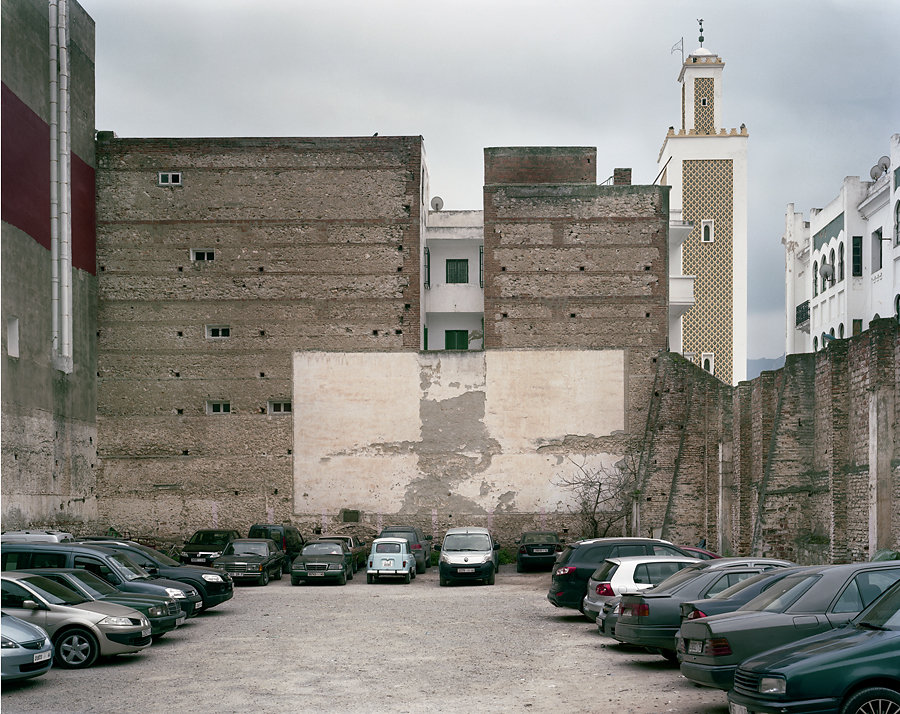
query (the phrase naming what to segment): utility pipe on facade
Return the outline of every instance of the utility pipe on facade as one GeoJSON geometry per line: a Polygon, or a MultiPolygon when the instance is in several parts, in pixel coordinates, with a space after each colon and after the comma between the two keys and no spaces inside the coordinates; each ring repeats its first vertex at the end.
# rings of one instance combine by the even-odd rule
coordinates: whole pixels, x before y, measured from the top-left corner
{"type": "Polygon", "coordinates": [[[72,371],[73,314],[72,257],[71,186],[71,146],[68,35],[68,0],[58,0],[59,4],[59,117],[60,190],[59,194],[60,210],[60,248],[61,346],[60,355],[62,363],[60,368],[67,373],[72,371]]]}
{"type": "Polygon", "coordinates": [[[49,65],[50,111],[49,117],[50,131],[50,222],[51,244],[51,309],[52,355],[54,360],[59,351],[60,280],[59,275],[59,193],[58,106],[58,0],[49,0],[49,65]]]}

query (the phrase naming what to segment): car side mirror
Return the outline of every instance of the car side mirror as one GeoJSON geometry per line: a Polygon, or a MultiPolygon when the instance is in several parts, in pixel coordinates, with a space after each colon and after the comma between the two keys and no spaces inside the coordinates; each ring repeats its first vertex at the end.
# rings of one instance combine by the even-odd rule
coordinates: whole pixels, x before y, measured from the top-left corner
{"type": "Polygon", "coordinates": [[[159,571],[158,567],[152,566],[148,566],[144,568],[149,574],[154,575],[158,575],[159,571]]]}
{"type": "Polygon", "coordinates": [[[41,604],[35,601],[30,599],[25,599],[22,604],[23,609],[38,610],[45,609],[41,604]]]}
{"type": "Polygon", "coordinates": [[[501,546],[500,545],[497,541],[493,545],[493,549],[495,550],[499,550],[501,546]]]}
{"type": "Polygon", "coordinates": [[[441,546],[440,544],[436,544],[434,547],[434,549],[436,552],[440,552],[441,550],[441,546]]]}
{"type": "Polygon", "coordinates": [[[431,535],[426,535],[425,538],[426,540],[431,541],[433,540],[433,536],[431,535]]]}

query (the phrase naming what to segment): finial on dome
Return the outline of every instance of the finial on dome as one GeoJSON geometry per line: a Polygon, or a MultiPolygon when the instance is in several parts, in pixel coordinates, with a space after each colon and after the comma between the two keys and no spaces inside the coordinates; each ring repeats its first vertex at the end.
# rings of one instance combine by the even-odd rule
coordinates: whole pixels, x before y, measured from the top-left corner
{"type": "Polygon", "coordinates": [[[703,31],[703,19],[701,18],[702,19],[698,19],[700,35],[699,38],[700,45],[702,48],[704,40],[703,31]]]}

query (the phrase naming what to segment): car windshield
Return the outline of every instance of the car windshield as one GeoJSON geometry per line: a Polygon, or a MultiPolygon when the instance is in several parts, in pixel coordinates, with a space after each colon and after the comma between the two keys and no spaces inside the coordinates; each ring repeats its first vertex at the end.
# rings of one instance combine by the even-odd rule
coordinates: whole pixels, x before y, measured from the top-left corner
{"type": "Polygon", "coordinates": [[[189,539],[188,544],[197,545],[210,545],[223,546],[228,541],[229,531],[198,531],[189,539]]]}
{"type": "Polygon", "coordinates": [[[319,543],[311,543],[303,547],[302,555],[339,555],[343,552],[340,543],[327,543],[321,542],[319,543]]]}
{"type": "Polygon", "coordinates": [[[556,533],[548,533],[524,533],[521,539],[521,544],[535,544],[558,543],[559,539],[556,533]]]}
{"type": "Polygon", "coordinates": [[[93,597],[98,598],[113,594],[118,593],[118,589],[109,584],[109,583],[88,570],[79,570],[78,572],[69,574],[69,577],[77,581],[81,588],[93,597]]]}
{"type": "Polygon", "coordinates": [[[401,545],[398,543],[377,543],[375,550],[378,553],[401,553],[401,545]]]}
{"type": "Polygon", "coordinates": [[[225,550],[224,555],[260,555],[264,556],[268,554],[268,548],[266,543],[250,543],[232,542],[225,550]]]}
{"type": "Polygon", "coordinates": [[[119,574],[127,580],[130,581],[142,578],[151,578],[150,574],[126,555],[122,553],[117,553],[110,556],[110,559],[120,566],[120,570],[119,574]]]}
{"type": "Polygon", "coordinates": [[[777,612],[783,612],[811,587],[819,579],[819,575],[811,574],[807,575],[798,574],[786,577],[750,601],[739,609],[743,610],[777,612]]]}
{"type": "Polygon", "coordinates": [[[619,567],[617,563],[605,561],[601,566],[597,568],[591,576],[591,579],[601,582],[608,582],[619,567]]]}
{"type": "Polygon", "coordinates": [[[862,612],[854,621],[858,626],[861,622],[866,625],[894,629],[900,629],[900,583],[888,590],[867,609],[862,612]]]}
{"type": "Polygon", "coordinates": [[[41,576],[33,576],[20,581],[26,583],[30,589],[51,604],[58,605],[77,605],[88,601],[85,597],[68,587],[50,580],[41,576]]]}
{"type": "Polygon", "coordinates": [[[450,534],[445,537],[443,546],[443,550],[450,551],[484,551],[491,550],[492,546],[491,539],[489,535],[476,533],[474,534],[450,534]]]}
{"type": "Polygon", "coordinates": [[[149,547],[139,544],[132,545],[146,554],[147,556],[156,561],[161,565],[170,567],[173,566],[179,566],[180,564],[176,561],[161,553],[149,547]]]}
{"type": "Polygon", "coordinates": [[[712,561],[703,561],[703,562],[688,566],[680,570],[659,583],[652,589],[656,592],[669,591],[675,590],[681,587],[686,583],[694,579],[706,569],[712,561]]]}

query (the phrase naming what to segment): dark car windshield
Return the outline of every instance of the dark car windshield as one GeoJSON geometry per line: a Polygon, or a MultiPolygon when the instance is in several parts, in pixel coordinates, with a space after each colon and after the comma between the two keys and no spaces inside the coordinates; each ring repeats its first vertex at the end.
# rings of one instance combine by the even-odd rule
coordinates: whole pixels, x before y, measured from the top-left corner
{"type": "Polygon", "coordinates": [[[33,576],[20,581],[25,583],[36,593],[51,604],[58,605],[77,605],[88,601],[89,600],[70,588],[50,580],[41,576],[33,576]]]}
{"type": "Polygon", "coordinates": [[[591,576],[591,579],[601,582],[608,582],[619,567],[617,563],[605,561],[601,566],[597,568],[591,576]]]}
{"type": "Polygon", "coordinates": [[[343,553],[341,544],[333,542],[330,543],[321,542],[317,543],[311,543],[304,546],[302,553],[304,555],[339,555],[343,553]]]}
{"type": "Polygon", "coordinates": [[[220,546],[225,545],[229,538],[230,532],[226,531],[196,531],[189,540],[187,544],[198,545],[213,545],[220,546]]]}
{"type": "Polygon", "coordinates": [[[468,534],[450,534],[445,537],[443,546],[443,550],[450,551],[486,551],[492,549],[492,544],[490,536],[485,534],[470,533],[468,534]]]}
{"type": "Polygon", "coordinates": [[[855,620],[857,624],[862,623],[890,629],[900,629],[900,582],[885,592],[883,596],[876,600],[872,606],[861,613],[855,620]]]}
{"type": "Polygon", "coordinates": [[[125,579],[130,581],[142,578],[151,578],[149,573],[123,553],[116,553],[108,557],[113,561],[119,565],[119,574],[125,579]]]}
{"type": "Polygon", "coordinates": [[[761,581],[770,580],[774,584],[781,578],[786,577],[788,573],[779,573],[775,576],[772,571],[766,571],[755,575],[738,582],[723,590],[709,596],[709,599],[727,599],[736,595],[748,587],[752,586],[761,581]]]}
{"type": "Polygon", "coordinates": [[[783,612],[789,607],[813,585],[821,577],[816,574],[798,574],[792,576],[788,576],[742,606],[741,610],[777,612],[783,612]]]}
{"type": "Polygon", "coordinates": [[[375,552],[380,553],[401,553],[401,543],[376,543],[375,552]]]}
{"type": "Polygon", "coordinates": [[[522,535],[521,540],[521,544],[535,544],[558,543],[559,539],[557,533],[543,532],[527,532],[522,535]]]}
{"type": "Polygon", "coordinates": [[[654,592],[659,592],[676,590],[695,578],[706,570],[713,561],[704,561],[684,568],[675,573],[659,583],[653,589],[654,592]]]}
{"type": "Polygon", "coordinates": [[[79,570],[78,572],[72,573],[68,576],[78,581],[81,587],[93,597],[99,598],[120,592],[106,581],[89,571],[85,570],[79,570]]]}
{"type": "Polygon", "coordinates": [[[268,555],[269,550],[266,543],[231,542],[224,551],[224,555],[259,555],[263,556],[268,555]]]}
{"type": "Polygon", "coordinates": [[[146,546],[139,544],[133,544],[134,547],[144,552],[147,556],[156,561],[160,564],[166,566],[179,566],[179,563],[160,552],[146,546]]]}

